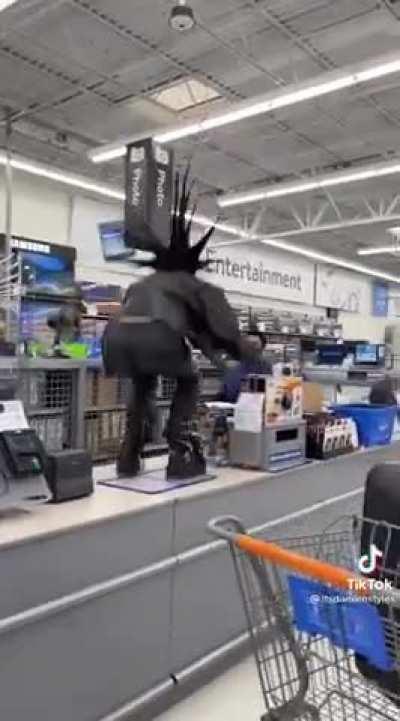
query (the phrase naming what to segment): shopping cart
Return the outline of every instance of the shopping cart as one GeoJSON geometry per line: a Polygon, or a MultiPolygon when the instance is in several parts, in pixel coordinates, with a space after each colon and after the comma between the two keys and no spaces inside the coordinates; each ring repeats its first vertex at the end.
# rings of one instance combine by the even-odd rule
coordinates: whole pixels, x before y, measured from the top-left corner
{"type": "MultiPolygon", "coordinates": [[[[278,544],[247,535],[241,521],[232,517],[221,517],[209,522],[209,528],[214,535],[229,542],[246,615],[249,633],[267,711],[261,721],[398,721],[400,717],[400,572],[395,557],[400,541],[400,528],[363,519],[343,519],[339,526],[330,527],[325,533],[308,537],[280,540],[278,544]],[[359,572],[360,548],[379,550],[379,561],[373,566],[369,577],[359,572]]],[[[365,567],[375,559],[367,554],[363,559],[365,567]]]]}

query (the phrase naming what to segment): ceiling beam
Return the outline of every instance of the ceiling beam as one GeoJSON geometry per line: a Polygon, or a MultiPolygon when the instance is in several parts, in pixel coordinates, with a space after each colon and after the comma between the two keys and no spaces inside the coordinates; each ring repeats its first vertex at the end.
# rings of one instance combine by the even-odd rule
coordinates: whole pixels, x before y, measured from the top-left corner
{"type": "Polygon", "coordinates": [[[222,208],[226,208],[250,204],[272,199],[281,198],[291,195],[305,194],[314,191],[323,191],[329,198],[327,189],[347,184],[353,185],[357,183],[388,176],[400,173],[400,160],[396,158],[390,161],[364,165],[354,166],[349,169],[322,175],[311,176],[302,180],[278,183],[272,183],[256,186],[246,191],[225,194],[218,197],[218,205],[222,208]]]}
{"type": "Polygon", "coordinates": [[[306,225],[300,228],[293,229],[276,233],[274,231],[273,236],[279,238],[286,238],[314,233],[328,232],[343,229],[354,227],[371,225],[384,222],[387,223],[396,222],[400,221],[400,214],[392,214],[390,215],[379,215],[364,217],[365,218],[359,217],[351,219],[343,219],[336,222],[328,223],[317,225],[306,225]]]}
{"type": "MultiPolygon", "coordinates": [[[[360,226],[375,225],[373,224],[399,222],[400,220],[400,214],[389,214],[381,216],[377,215],[365,217],[358,217],[346,220],[316,225],[312,221],[310,225],[302,225],[301,227],[277,232],[272,232],[271,237],[278,239],[297,237],[310,234],[329,232],[360,226]]],[[[262,236],[259,234],[255,235],[245,231],[240,240],[236,238],[218,243],[218,245],[233,245],[237,243],[244,243],[253,240],[259,240],[262,236]]]]}
{"type": "MultiPolygon", "coordinates": [[[[166,143],[201,134],[213,129],[217,129],[236,122],[242,122],[250,118],[269,113],[300,103],[312,100],[334,92],[342,91],[347,88],[353,88],[377,79],[400,71],[400,57],[398,53],[378,57],[362,63],[355,64],[336,70],[326,72],[302,82],[293,84],[231,105],[227,110],[211,113],[205,118],[194,119],[189,122],[159,130],[149,130],[148,135],[153,137],[157,142],[166,143]]],[[[95,162],[105,162],[124,155],[126,144],[138,138],[122,138],[113,143],[102,146],[90,152],[89,157],[95,162]]]]}

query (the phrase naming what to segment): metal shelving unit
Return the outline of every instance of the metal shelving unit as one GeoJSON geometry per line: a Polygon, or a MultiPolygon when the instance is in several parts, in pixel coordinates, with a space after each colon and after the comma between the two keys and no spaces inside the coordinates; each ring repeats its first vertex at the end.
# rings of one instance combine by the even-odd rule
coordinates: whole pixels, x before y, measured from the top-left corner
{"type": "MultiPolygon", "coordinates": [[[[130,388],[129,380],[104,377],[100,361],[81,361],[58,359],[4,358],[0,359],[0,375],[14,377],[17,381],[17,396],[23,401],[28,420],[50,452],[67,448],[87,447],[95,462],[115,460],[126,425],[126,411],[130,388]]],[[[163,435],[175,386],[173,379],[159,378],[156,394],[156,421],[148,431],[147,452],[156,454],[158,449],[166,446],[163,435]]],[[[220,389],[221,373],[197,353],[196,361],[200,374],[200,391],[202,402],[213,400],[220,389]]],[[[279,338],[290,343],[295,337],[286,334],[266,332],[268,341],[279,338]]],[[[298,344],[306,337],[296,333],[298,344]]],[[[322,340],[316,336],[306,336],[310,340],[322,340]]]]}
{"type": "Polygon", "coordinates": [[[30,359],[23,357],[2,358],[0,360],[0,373],[5,379],[7,376],[15,378],[16,392],[16,397],[22,401],[31,427],[35,429],[48,451],[57,451],[66,448],[78,447],[82,445],[83,423],[79,400],[82,396],[82,389],[85,383],[85,368],[81,362],[58,359],[30,359]]]}
{"type": "MultiPolygon", "coordinates": [[[[88,364],[86,371],[86,400],[90,396],[90,405],[86,404],[84,411],[85,439],[85,445],[91,452],[94,461],[114,460],[117,455],[121,439],[125,431],[126,415],[126,405],[130,391],[129,381],[105,378],[102,372],[100,364],[88,364]],[[105,393],[111,393],[107,403],[99,403],[99,396],[103,398],[105,393]],[[96,373],[95,381],[91,376],[96,373]],[[108,386],[108,391],[103,391],[108,386]],[[110,380],[114,383],[108,384],[110,380]]],[[[153,427],[148,429],[148,442],[145,448],[145,454],[157,454],[160,450],[165,448],[164,432],[169,413],[170,404],[175,388],[175,381],[169,378],[159,377],[156,392],[156,420],[153,427]]],[[[212,399],[218,391],[220,386],[220,373],[208,363],[199,364],[201,379],[201,396],[204,401],[212,399]]]]}

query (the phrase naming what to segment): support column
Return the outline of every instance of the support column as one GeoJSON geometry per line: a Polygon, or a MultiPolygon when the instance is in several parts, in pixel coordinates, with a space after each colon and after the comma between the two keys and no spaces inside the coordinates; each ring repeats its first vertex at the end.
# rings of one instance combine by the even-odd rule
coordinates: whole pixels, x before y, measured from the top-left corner
{"type": "Polygon", "coordinates": [[[11,262],[12,238],[12,217],[13,207],[12,203],[13,199],[12,193],[13,189],[13,178],[11,161],[12,157],[11,143],[12,127],[11,115],[7,111],[6,124],[6,141],[5,148],[6,154],[5,177],[5,229],[4,262],[3,268],[4,278],[4,295],[6,314],[5,312],[6,328],[6,336],[7,340],[12,340],[11,325],[11,309],[12,293],[11,282],[12,266],[11,262]]]}

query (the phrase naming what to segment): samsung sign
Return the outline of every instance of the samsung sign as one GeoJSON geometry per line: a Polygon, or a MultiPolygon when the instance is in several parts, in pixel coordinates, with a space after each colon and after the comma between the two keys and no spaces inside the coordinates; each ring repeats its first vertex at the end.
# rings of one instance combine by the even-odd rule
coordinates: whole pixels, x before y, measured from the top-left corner
{"type": "Polygon", "coordinates": [[[209,247],[206,251],[205,258],[211,262],[204,273],[211,275],[210,280],[229,291],[313,305],[314,297],[314,265],[305,260],[282,253],[268,250],[265,246],[250,247],[245,244],[237,247],[209,247]]]}
{"type": "Polygon", "coordinates": [[[34,241],[27,240],[22,238],[12,237],[11,240],[11,244],[12,248],[25,251],[47,254],[51,254],[51,249],[50,245],[45,243],[34,241]]]}

